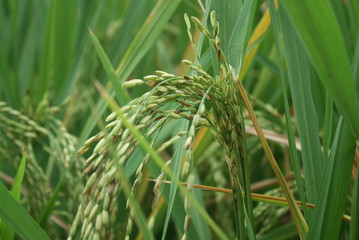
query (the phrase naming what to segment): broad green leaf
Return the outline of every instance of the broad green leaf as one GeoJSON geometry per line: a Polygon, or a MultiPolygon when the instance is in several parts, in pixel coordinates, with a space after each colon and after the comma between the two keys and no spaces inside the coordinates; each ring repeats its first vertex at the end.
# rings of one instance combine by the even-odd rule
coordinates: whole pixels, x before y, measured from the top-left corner
{"type": "Polygon", "coordinates": [[[295,1],[287,0],[281,0],[282,3],[306,51],[324,86],[330,95],[336,105],[339,112],[343,115],[344,119],[348,124],[356,137],[359,138],[359,101],[357,91],[356,93],[351,71],[350,58],[338,23],[335,14],[329,1],[323,0],[312,1],[312,0],[295,1]],[[320,8],[320,14],[317,13],[320,8]]]}
{"type": "Polygon", "coordinates": [[[47,235],[43,230],[17,201],[11,195],[4,185],[0,181],[0,196],[1,194],[0,203],[0,216],[1,220],[7,224],[14,229],[14,230],[22,239],[27,240],[37,239],[38,240],[44,240],[51,239],[47,235]]]}
{"type": "Polygon", "coordinates": [[[248,0],[244,1],[236,1],[233,0],[229,1],[212,1],[212,8],[216,11],[218,20],[220,27],[219,36],[221,40],[221,47],[224,51],[226,57],[229,62],[236,71],[238,73],[243,62],[246,51],[247,45],[250,35],[252,28],[253,21],[258,1],[252,1],[248,0]]]}
{"type": "Polygon", "coordinates": [[[219,35],[221,42],[221,47],[224,52],[224,55],[228,57],[230,53],[229,51],[230,41],[232,34],[234,28],[238,20],[241,9],[244,1],[228,0],[226,1],[211,1],[211,10],[216,10],[217,19],[220,26],[219,35]]]}

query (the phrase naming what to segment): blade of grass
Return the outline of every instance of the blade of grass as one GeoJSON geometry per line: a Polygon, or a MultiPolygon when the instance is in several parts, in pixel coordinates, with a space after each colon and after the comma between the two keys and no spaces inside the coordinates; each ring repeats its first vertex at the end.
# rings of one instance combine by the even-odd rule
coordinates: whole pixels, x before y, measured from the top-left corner
{"type": "MultiPolygon", "coordinates": [[[[78,10],[78,4],[76,1],[68,0],[62,0],[60,1],[54,1],[58,3],[57,4],[54,14],[55,14],[54,25],[55,28],[54,35],[53,50],[53,69],[51,73],[52,74],[53,84],[50,88],[53,90],[54,98],[57,99],[61,93],[61,89],[63,88],[63,84],[66,83],[66,79],[70,76],[71,67],[75,48],[76,37],[78,26],[77,14],[76,13],[78,10]]],[[[45,79],[48,81],[51,79],[45,79]]]]}
{"type": "MultiPolygon", "coordinates": [[[[173,171],[174,177],[179,180],[182,161],[182,160],[185,155],[184,146],[186,139],[185,137],[182,137],[179,142],[175,145],[175,149],[178,149],[175,153],[173,157],[173,163],[171,164],[173,171]]],[[[170,192],[167,210],[166,219],[165,217],[164,227],[161,238],[162,240],[166,239],[166,235],[169,223],[170,217],[171,216],[177,190],[177,185],[173,183],[170,187],[170,192]]],[[[180,124],[178,131],[187,131],[189,126],[189,122],[186,120],[181,120],[179,124],[180,124]]]]}
{"type": "Polygon", "coordinates": [[[4,183],[0,182],[0,196],[1,194],[0,203],[0,218],[7,224],[14,229],[15,232],[22,238],[26,240],[29,239],[29,240],[33,239],[44,240],[50,239],[44,231],[34,220],[9,192],[3,184],[4,183]]]}
{"type": "Polygon", "coordinates": [[[318,116],[314,105],[310,81],[310,64],[303,49],[298,40],[284,11],[280,12],[283,35],[285,55],[286,58],[289,84],[292,96],[293,105],[302,149],[302,157],[303,161],[304,175],[307,197],[309,202],[316,203],[322,173],[324,165],[323,156],[321,151],[321,147],[319,139],[319,129],[318,116]]]}
{"type": "Polygon", "coordinates": [[[287,87],[287,76],[284,71],[282,61],[282,54],[280,50],[280,38],[279,31],[280,29],[279,22],[274,2],[273,0],[269,0],[268,4],[271,17],[274,28],[275,42],[276,50],[279,61],[280,74],[282,82],[282,88],[284,100],[284,105],[286,124],[288,137],[289,147],[290,160],[294,173],[297,185],[300,198],[303,203],[304,215],[308,217],[308,213],[306,207],[306,200],[301,174],[300,164],[299,161],[295,145],[295,140],[289,104],[288,100],[287,87]]]}
{"type": "Polygon", "coordinates": [[[69,0],[63,1],[53,0],[50,4],[50,9],[47,16],[45,34],[41,55],[40,70],[37,84],[32,88],[33,92],[36,92],[36,102],[39,103],[51,86],[55,89],[54,95],[56,96],[61,89],[62,84],[66,78],[69,72],[72,55],[74,50],[76,24],[75,17],[77,3],[69,0]]]}
{"type": "MultiPolygon", "coordinates": [[[[20,202],[21,191],[21,187],[26,165],[26,150],[25,150],[22,157],[19,168],[18,168],[16,176],[11,190],[11,194],[18,203],[20,202]]],[[[5,239],[9,240],[14,239],[15,233],[13,229],[3,222],[0,221],[0,239],[5,239]]]]}
{"type": "Polygon", "coordinates": [[[342,220],[342,216],[347,200],[347,196],[349,188],[354,157],[355,143],[355,138],[352,133],[349,126],[341,120],[338,125],[328,161],[325,167],[321,183],[317,205],[314,211],[308,234],[308,239],[338,239],[342,220]]]}
{"type": "Polygon", "coordinates": [[[115,94],[118,100],[120,105],[122,106],[128,103],[131,99],[127,92],[122,86],[121,82],[119,81],[114,69],[106,54],[98,40],[95,35],[90,28],[88,28],[91,38],[96,50],[99,57],[104,68],[108,78],[112,84],[112,86],[115,90],[115,94]]]}
{"type": "Polygon", "coordinates": [[[324,119],[323,136],[323,158],[326,162],[327,161],[329,154],[332,137],[333,121],[333,102],[329,95],[330,94],[326,94],[325,105],[325,115],[324,119]]]}
{"type": "Polygon", "coordinates": [[[351,66],[346,45],[340,30],[335,14],[329,1],[321,0],[316,1],[306,0],[300,1],[283,0],[282,3],[305,49],[323,84],[333,100],[337,107],[339,112],[343,115],[344,119],[349,125],[355,136],[359,139],[359,104],[358,95],[355,89],[351,71],[351,66]],[[317,13],[320,8],[320,14],[317,13]]]}
{"type": "Polygon", "coordinates": [[[174,0],[172,1],[159,1],[155,7],[146,20],[145,24],[141,28],[132,42],[122,59],[116,71],[119,76],[120,83],[122,83],[130,74],[134,68],[143,57],[156,39],[161,31],[172,15],[182,0],[174,0]]]}
{"type": "MultiPolygon", "coordinates": [[[[243,204],[246,204],[245,205],[244,209],[247,216],[246,220],[249,222],[247,224],[248,228],[248,233],[251,238],[253,238],[254,234],[253,229],[254,224],[253,207],[251,194],[251,182],[250,175],[251,177],[250,167],[250,163],[249,159],[248,154],[247,140],[246,137],[243,137],[242,141],[242,145],[243,151],[242,149],[243,161],[242,167],[244,170],[244,199],[243,204]]],[[[243,113],[243,109],[245,109],[244,105],[241,101],[240,104],[240,109],[242,129],[242,136],[246,136],[246,128],[243,113]]]]}
{"type": "MultiPolygon", "coordinates": [[[[54,100],[54,104],[61,104],[72,92],[77,81],[77,78],[83,67],[91,68],[91,64],[87,60],[88,58],[86,49],[88,48],[90,42],[90,38],[87,31],[86,26],[90,26],[92,29],[96,29],[100,27],[99,20],[103,12],[107,11],[103,9],[107,2],[101,1],[94,1],[90,2],[86,1],[87,2],[81,2],[78,7],[79,11],[77,14],[79,15],[76,21],[78,21],[78,27],[76,30],[76,42],[75,46],[74,53],[71,59],[70,70],[69,75],[64,79],[60,90],[58,90],[57,98],[54,100]]],[[[70,112],[72,108],[67,108],[67,111],[70,112]]],[[[76,101],[74,97],[72,101],[76,101]]]]}
{"type": "Polygon", "coordinates": [[[50,198],[47,202],[45,206],[41,211],[37,219],[36,219],[38,223],[40,226],[44,226],[48,220],[51,213],[55,206],[57,200],[59,196],[61,190],[66,179],[66,173],[63,173],[60,178],[58,183],[53,191],[53,192],[50,198]]]}

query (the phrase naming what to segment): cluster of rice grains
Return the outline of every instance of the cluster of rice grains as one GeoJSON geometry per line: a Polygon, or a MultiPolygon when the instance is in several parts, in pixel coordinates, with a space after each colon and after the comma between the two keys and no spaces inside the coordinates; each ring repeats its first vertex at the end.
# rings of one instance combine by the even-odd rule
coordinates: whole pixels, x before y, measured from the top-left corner
{"type": "MultiPolygon", "coordinates": [[[[200,64],[194,64],[188,60],[182,60],[192,71],[192,75],[177,76],[161,71],[156,71],[156,75],[145,76],[143,80],[136,79],[125,82],[123,86],[127,88],[147,84],[153,88],[140,97],[133,100],[121,108],[121,111],[137,129],[142,131],[147,138],[151,139],[151,145],[155,146],[156,133],[163,127],[167,120],[176,119],[188,119],[191,123],[188,131],[180,132],[173,137],[156,148],[159,154],[184,136],[186,137],[185,145],[186,157],[183,165],[181,177],[188,181],[184,207],[186,212],[183,240],[187,239],[187,234],[190,227],[190,200],[188,196],[191,192],[194,182],[192,155],[193,142],[198,129],[204,126],[209,128],[213,133],[217,141],[225,148],[226,158],[232,178],[233,189],[239,190],[242,176],[238,172],[237,162],[241,155],[242,121],[236,93],[237,79],[234,75],[223,54],[218,36],[219,26],[214,12],[210,15],[213,31],[212,36],[206,27],[202,26],[198,19],[192,18],[197,28],[208,37],[218,56],[219,68],[219,75],[214,77],[204,71],[200,64]]],[[[96,142],[92,155],[85,162],[85,168],[83,175],[88,179],[83,194],[83,199],[71,228],[68,240],[78,235],[83,239],[110,239],[114,238],[113,226],[117,216],[118,195],[120,186],[117,168],[123,167],[129,157],[137,146],[138,142],[124,126],[120,119],[114,111],[106,119],[107,125],[104,130],[87,140],[78,153],[83,154],[96,142]]],[[[149,155],[146,155],[137,169],[134,182],[130,193],[135,194],[136,186],[142,181],[142,171],[149,161],[149,155]]],[[[155,207],[160,197],[160,187],[166,175],[163,170],[157,178],[154,188],[155,195],[152,208],[155,207]]],[[[126,239],[129,239],[132,230],[133,220],[136,216],[130,206],[130,212],[127,227],[126,239]]],[[[188,31],[194,50],[196,50],[190,31],[190,20],[185,16],[188,31]]],[[[149,228],[153,226],[155,215],[149,220],[149,228]]],[[[168,160],[165,167],[170,166],[172,160],[168,160]]]]}
{"type": "MultiPolygon", "coordinates": [[[[24,187],[26,187],[25,198],[29,212],[34,218],[38,218],[48,202],[53,191],[51,188],[51,174],[45,171],[46,164],[51,165],[57,170],[56,174],[65,173],[65,186],[60,190],[60,196],[67,200],[62,201],[60,205],[57,204],[52,213],[59,211],[67,217],[67,221],[71,221],[73,212],[75,212],[79,203],[78,197],[83,187],[81,179],[81,161],[73,161],[74,165],[70,163],[72,156],[75,156],[75,148],[76,141],[75,137],[68,133],[61,121],[55,118],[54,114],[59,111],[59,107],[49,107],[45,99],[38,105],[42,108],[40,116],[42,117],[36,118],[40,114],[28,108],[19,111],[10,107],[4,102],[0,102],[0,153],[13,167],[17,169],[19,165],[23,151],[26,149],[26,169],[24,177],[24,187]],[[46,162],[41,163],[41,160],[46,160],[46,162]]],[[[55,236],[54,227],[52,223],[45,226],[47,232],[55,236]]]]}

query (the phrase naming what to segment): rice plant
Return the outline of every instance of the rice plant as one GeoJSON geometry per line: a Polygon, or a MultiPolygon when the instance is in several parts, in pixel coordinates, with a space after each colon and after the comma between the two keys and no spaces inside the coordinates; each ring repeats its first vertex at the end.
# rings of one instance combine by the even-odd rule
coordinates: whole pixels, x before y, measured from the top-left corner
{"type": "Polygon", "coordinates": [[[249,1],[143,1],[82,1],[78,2],[53,0],[45,3],[0,2],[2,28],[0,54],[1,65],[0,114],[0,192],[0,239],[186,239],[358,239],[358,128],[359,106],[357,89],[359,49],[358,33],[359,5],[354,1],[249,1]]]}

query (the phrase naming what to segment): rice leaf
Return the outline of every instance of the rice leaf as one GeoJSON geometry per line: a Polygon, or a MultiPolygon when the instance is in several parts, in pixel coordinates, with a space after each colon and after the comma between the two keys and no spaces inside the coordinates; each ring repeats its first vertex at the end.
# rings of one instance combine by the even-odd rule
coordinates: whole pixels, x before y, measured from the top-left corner
{"type": "MultiPolygon", "coordinates": [[[[11,189],[11,194],[17,202],[20,202],[21,191],[21,187],[26,165],[26,151],[24,151],[17,173],[15,178],[14,183],[11,189]]],[[[0,221],[0,239],[14,239],[15,231],[3,222],[0,221]]]]}
{"type": "MultiPolygon", "coordinates": [[[[185,156],[184,146],[186,139],[185,137],[182,137],[179,142],[175,144],[175,149],[178,149],[175,153],[173,157],[172,164],[173,173],[176,179],[179,179],[180,176],[180,172],[182,164],[183,157],[185,156]]],[[[175,198],[177,190],[177,185],[175,184],[171,184],[170,188],[170,192],[167,211],[163,230],[162,235],[162,240],[166,239],[166,235],[170,218],[174,205],[175,198]]],[[[178,131],[187,131],[189,126],[189,122],[186,120],[180,120],[179,127],[178,131]]]]}
{"type": "Polygon", "coordinates": [[[359,139],[359,101],[357,91],[356,93],[351,71],[351,66],[346,45],[335,15],[332,7],[329,1],[321,0],[316,1],[306,0],[300,1],[283,0],[281,2],[286,10],[296,32],[304,47],[324,86],[330,95],[337,107],[339,112],[343,115],[344,119],[349,125],[355,136],[359,139]],[[320,14],[317,13],[320,8],[320,14]]]}
{"type": "Polygon", "coordinates": [[[54,87],[59,90],[62,87],[63,79],[67,78],[70,68],[71,68],[69,58],[71,60],[75,45],[76,21],[75,22],[77,2],[69,1],[70,0],[62,1],[55,0],[51,2],[46,22],[45,36],[41,55],[40,70],[38,81],[35,89],[33,89],[37,96],[37,103],[40,102],[50,87],[54,87]]]}
{"type": "Polygon", "coordinates": [[[43,230],[17,201],[9,192],[3,184],[4,183],[0,182],[0,196],[1,194],[0,203],[0,216],[1,220],[9,226],[22,238],[26,240],[35,239],[44,240],[51,239],[47,235],[43,230]]]}
{"type": "Polygon", "coordinates": [[[281,21],[283,29],[283,35],[285,52],[288,69],[288,78],[290,86],[297,125],[302,149],[302,158],[305,177],[304,179],[306,188],[308,201],[315,204],[318,195],[322,172],[324,165],[319,138],[319,127],[318,116],[314,105],[312,91],[311,87],[310,64],[304,51],[293,30],[293,28],[284,12],[281,12],[281,21]]]}
{"type": "Polygon", "coordinates": [[[145,24],[141,28],[132,42],[122,59],[116,71],[120,79],[120,83],[125,81],[124,80],[128,77],[135,67],[144,56],[150,47],[154,42],[157,38],[161,31],[172,15],[180,3],[180,0],[175,0],[173,1],[159,1],[146,20],[145,24]]]}
{"type": "Polygon", "coordinates": [[[328,162],[325,167],[321,183],[318,199],[310,225],[308,235],[308,239],[338,239],[342,221],[342,217],[347,200],[347,195],[350,183],[352,166],[353,166],[354,152],[356,146],[355,139],[348,125],[340,119],[337,129],[329,157],[328,162]]]}
{"type": "Polygon", "coordinates": [[[113,67],[108,58],[106,54],[95,35],[91,30],[89,27],[89,32],[93,43],[96,49],[97,53],[101,60],[103,66],[110,81],[111,82],[116,94],[115,94],[118,100],[120,105],[122,106],[128,103],[131,99],[127,92],[122,86],[122,85],[117,76],[113,67]]]}
{"type": "MultiPolygon", "coordinates": [[[[275,44],[277,52],[277,55],[279,59],[279,64],[282,86],[284,101],[284,106],[288,138],[289,146],[289,150],[291,165],[293,169],[301,201],[304,203],[304,212],[306,217],[308,214],[306,207],[306,196],[305,196],[301,173],[300,165],[295,145],[295,140],[291,116],[288,99],[287,88],[288,75],[285,72],[283,65],[281,64],[282,60],[282,54],[280,48],[280,37],[279,33],[280,25],[278,17],[275,9],[274,0],[269,0],[268,3],[271,16],[274,28],[275,40],[275,44]]],[[[295,42],[290,42],[284,41],[286,45],[286,43],[292,43],[292,49],[294,45],[295,47],[295,42]]],[[[292,61],[289,57],[287,57],[287,61],[292,61]]],[[[290,62],[288,65],[293,64],[294,64],[290,62]]]]}

